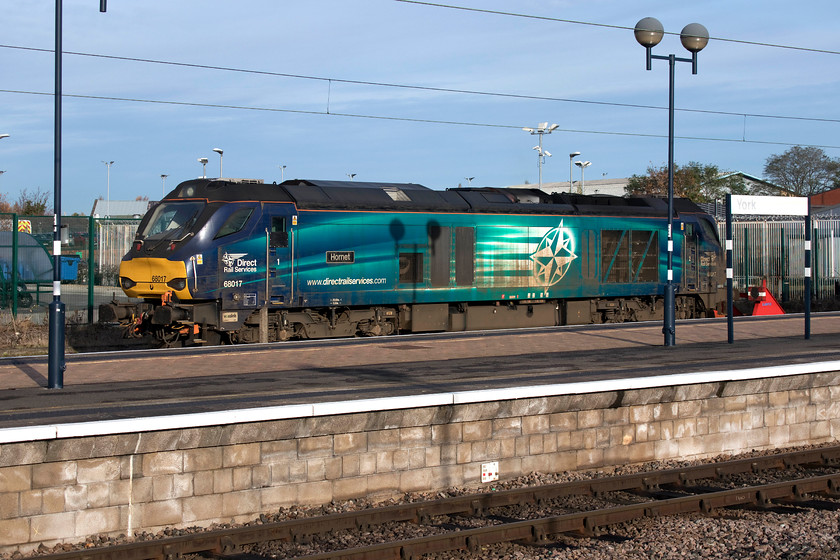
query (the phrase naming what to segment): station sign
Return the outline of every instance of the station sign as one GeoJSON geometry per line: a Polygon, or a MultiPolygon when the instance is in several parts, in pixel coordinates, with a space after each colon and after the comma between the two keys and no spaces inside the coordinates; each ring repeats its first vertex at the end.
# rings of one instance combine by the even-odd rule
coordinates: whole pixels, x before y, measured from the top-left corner
{"type": "Polygon", "coordinates": [[[801,197],[765,196],[731,195],[731,213],[734,215],[741,215],[746,214],[757,215],[808,216],[808,198],[801,197]]]}

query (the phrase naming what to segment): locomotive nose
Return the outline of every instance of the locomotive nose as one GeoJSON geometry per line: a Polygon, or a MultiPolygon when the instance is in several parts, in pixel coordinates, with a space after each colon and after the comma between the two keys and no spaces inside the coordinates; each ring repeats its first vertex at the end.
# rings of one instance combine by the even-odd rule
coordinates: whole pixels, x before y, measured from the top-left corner
{"type": "Polygon", "coordinates": [[[185,263],[181,261],[172,261],[161,258],[135,258],[121,263],[119,272],[121,287],[127,296],[139,298],[161,298],[165,292],[174,291],[176,296],[180,299],[192,299],[187,282],[187,271],[185,263]]]}

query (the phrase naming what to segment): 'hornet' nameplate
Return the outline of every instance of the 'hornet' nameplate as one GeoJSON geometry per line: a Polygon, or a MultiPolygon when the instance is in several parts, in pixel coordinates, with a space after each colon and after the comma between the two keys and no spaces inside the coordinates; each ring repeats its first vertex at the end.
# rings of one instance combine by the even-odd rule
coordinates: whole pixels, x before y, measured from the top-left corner
{"type": "Polygon", "coordinates": [[[326,264],[350,264],[355,262],[355,251],[326,251],[326,264]]]}

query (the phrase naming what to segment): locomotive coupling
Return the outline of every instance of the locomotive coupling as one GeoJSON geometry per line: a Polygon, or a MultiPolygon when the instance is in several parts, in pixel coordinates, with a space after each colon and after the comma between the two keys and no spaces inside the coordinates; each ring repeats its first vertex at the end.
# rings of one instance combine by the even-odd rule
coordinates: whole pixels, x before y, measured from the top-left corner
{"type": "Polygon", "coordinates": [[[156,307],[151,322],[156,325],[170,325],[180,321],[190,320],[188,312],[181,308],[166,305],[156,307]]]}
{"type": "Polygon", "coordinates": [[[99,305],[99,321],[105,323],[116,323],[124,321],[130,318],[135,312],[135,305],[131,304],[125,304],[114,302],[104,304],[99,305]]]}

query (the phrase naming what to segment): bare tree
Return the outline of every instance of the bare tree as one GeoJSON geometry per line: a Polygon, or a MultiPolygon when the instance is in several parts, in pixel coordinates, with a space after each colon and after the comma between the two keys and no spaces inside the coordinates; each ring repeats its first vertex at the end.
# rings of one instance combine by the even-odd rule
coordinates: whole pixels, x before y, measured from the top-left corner
{"type": "Polygon", "coordinates": [[[765,175],[776,183],[798,196],[808,196],[828,190],[834,187],[836,182],[840,181],[840,160],[828,157],[822,149],[813,147],[794,146],[782,154],[773,155],[767,158],[764,170],[765,175]]]}
{"type": "Polygon", "coordinates": [[[24,189],[20,194],[17,200],[12,206],[13,211],[21,215],[31,216],[50,215],[53,211],[48,202],[50,193],[42,192],[40,188],[31,193],[28,189],[24,189]]]}

